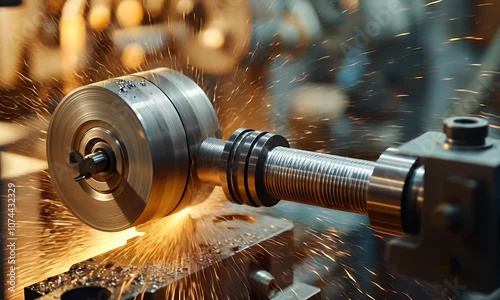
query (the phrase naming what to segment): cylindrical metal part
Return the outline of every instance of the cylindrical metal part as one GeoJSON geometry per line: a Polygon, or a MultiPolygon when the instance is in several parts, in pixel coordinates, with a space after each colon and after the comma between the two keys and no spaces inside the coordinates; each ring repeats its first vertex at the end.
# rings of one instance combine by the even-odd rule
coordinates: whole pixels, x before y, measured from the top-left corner
{"type": "Polygon", "coordinates": [[[221,186],[221,174],[226,171],[221,168],[221,158],[226,142],[222,140],[213,138],[207,138],[202,144],[200,148],[199,157],[202,158],[197,161],[198,176],[201,180],[205,182],[209,182],[221,186]]]}
{"type": "Polygon", "coordinates": [[[116,231],[139,225],[152,219],[163,217],[206,199],[214,186],[197,179],[195,159],[201,144],[206,138],[220,136],[219,124],[212,105],[202,90],[192,81],[182,74],[163,68],[105,81],[79,88],[66,96],[56,110],[48,130],[47,151],[50,172],[55,187],[64,202],[73,213],[90,226],[105,231],[116,231]],[[78,174],[80,163],[73,158],[77,156],[87,159],[99,149],[106,149],[113,158],[113,170],[106,170],[107,175],[98,174],[92,170],[92,174],[77,182],[72,179],[78,174]]]}
{"type": "Polygon", "coordinates": [[[418,165],[416,157],[402,156],[396,148],[389,148],[380,156],[378,160],[370,180],[368,194],[368,200],[367,205],[371,224],[373,228],[381,232],[394,235],[400,235],[404,233],[402,215],[402,203],[411,188],[408,183],[411,175],[418,165]]]}
{"type": "Polygon", "coordinates": [[[375,166],[373,162],[318,153],[278,147],[269,152],[265,165],[265,186],[267,193],[273,197],[316,206],[359,213],[367,213],[367,194],[371,175],[375,166]]]}

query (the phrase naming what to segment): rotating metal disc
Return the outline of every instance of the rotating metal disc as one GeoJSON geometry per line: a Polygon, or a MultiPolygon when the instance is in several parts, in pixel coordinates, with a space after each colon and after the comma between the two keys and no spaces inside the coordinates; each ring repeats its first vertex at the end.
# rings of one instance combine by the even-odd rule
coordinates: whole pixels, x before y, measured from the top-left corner
{"type": "MultiPolygon", "coordinates": [[[[48,162],[53,184],[64,202],[75,215],[92,227],[106,231],[118,231],[170,214],[192,203],[193,197],[186,198],[187,191],[192,185],[203,186],[189,174],[198,146],[196,141],[220,135],[218,121],[207,97],[195,83],[181,74],[165,69],[159,69],[150,74],[165,74],[163,87],[146,79],[147,71],[140,77],[133,75],[105,81],[80,88],[66,96],[56,110],[48,130],[47,145],[48,162]],[[197,116],[186,103],[203,107],[197,116]],[[176,85],[169,80],[184,82],[183,86],[176,85]],[[188,133],[197,135],[196,139],[188,138],[188,133]],[[173,97],[177,97],[178,107],[174,105],[173,97]],[[204,130],[192,130],[205,125],[204,130]]],[[[204,187],[208,190],[214,187],[204,187]]]]}

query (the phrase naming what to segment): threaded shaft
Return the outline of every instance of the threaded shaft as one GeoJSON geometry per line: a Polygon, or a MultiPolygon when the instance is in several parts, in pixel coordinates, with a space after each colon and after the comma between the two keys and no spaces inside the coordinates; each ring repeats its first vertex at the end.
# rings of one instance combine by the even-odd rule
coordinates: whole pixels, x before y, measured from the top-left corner
{"type": "Polygon", "coordinates": [[[264,183],[266,191],[270,196],[281,199],[333,209],[367,214],[366,200],[370,179],[375,166],[374,162],[360,160],[281,147],[276,147],[269,152],[265,163],[264,178],[264,183]]]}

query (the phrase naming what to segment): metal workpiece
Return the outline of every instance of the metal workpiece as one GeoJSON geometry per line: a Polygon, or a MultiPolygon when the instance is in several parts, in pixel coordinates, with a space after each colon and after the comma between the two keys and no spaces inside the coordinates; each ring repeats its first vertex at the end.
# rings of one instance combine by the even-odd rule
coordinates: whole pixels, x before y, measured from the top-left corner
{"type": "MultiPolygon", "coordinates": [[[[418,165],[416,157],[402,155],[397,148],[389,148],[378,159],[369,182],[367,205],[372,228],[380,232],[395,235],[404,235],[405,219],[403,216],[403,207],[405,204],[405,200],[411,201],[407,195],[411,187],[408,179],[412,176],[413,172],[418,165]]],[[[405,225],[407,230],[411,228],[415,232],[415,225],[410,223],[405,225]]],[[[414,211],[405,210],[409,213],[409,218],[414,220],[419,218],[412,218],[414,211]]]]}
{"type": "MultiPolygon", "coordinates": [[[[198,166],[195,162],[200,146],[205,139],[210,138],[220,138],[221,134],[220,124],[212,104],[202,89],[196,83],[186,76],[180,74],[174,70],[163,68],[135,74],[161,88],[175,108],[181,119],[185,134],[185,138],[188,144],[189,162],[189,172],[187,184],[182,200],[183,205],[176,210],[204,201],[213,190],[213,185],[200,180],[196,175],[198,166]]],[[[168,131],[162,134],[169,135],[168,131]]]]}
{"type": "Polygon", "coordinates": [[[213,189],[213,185],[203,183],[190,174],[196,174],[194,160],[201,142],[206,138],[220,136],[219,124],[209,100],[200,88],[184,75],[167,69],[157,69],[151,71],[104,81],[79,88],[65,97],[54,113],[47,135],[47,158],[53,183],[63,201],[73,213],[90,226],[105,231],[118,231],[167,215],[205,199],[213,189]]]}

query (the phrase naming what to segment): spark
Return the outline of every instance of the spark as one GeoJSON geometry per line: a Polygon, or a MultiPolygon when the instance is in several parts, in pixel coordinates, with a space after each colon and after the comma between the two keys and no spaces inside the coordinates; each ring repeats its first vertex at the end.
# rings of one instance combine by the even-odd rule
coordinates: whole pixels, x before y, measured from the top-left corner
{"type": "Polygon", "coordinates": [[[350,279],[351,281],[356,282],[355,278],[345,269],[344,270],[350,279]]]}
{"type": "Polygon", "coordinates": [[[323,251],[323,255],[329,259],[333,262],[336,262],[336,259],[330,255],[324,252],[323,251]]]}
{"type": "Polygon", "coordinates": [[[425,7],[434,5],[439,3],[443,1],[444,0],[435,0],[437,1],[433,1],[428,3],[424,5],[425,7]]]}
{"type": "Polygon", "coordinates": [[[468,93],[477,95],[480,94],[479,92],[466,89],[456,89],[453,91],[459,92],[468,93]]]}
{"type": "Polygon", "coordinates": [[[468,36],[464,37],[459,37],[455,38],[451,38],[447,41],[452,42],[464,40],[471,40],[480,41],[484,39],[485,38],[480,37],[468,36]]]}
{"type": "Polygon", "coordinates": [[[405,33],[401,33],[394,36],[394,37],[398,38],[396,37],[400,37],[410,35],[410,32],[403,32],[405,33]]]}
{"type": "MultiPolygon", "coordinates": [[[[500,119],[500,116],[498,115],[486,112],[483,112],[482,110],[481,115],[485,115],[483,116],[487,118],[487,119],[491,117],[491,118],[495,118],[500,119]]],[[[482,116],[477,116],[480,117],[482,116]]]]}
{"type": "Polygon", "coordinates": [[[385,289],[377,283],[373,281],[370,282],[381,290],[385,292],[386,292],[386,289],[385,289]]]}
{"type": "Polygon", "coordinates": [[[413,300],[412,296],[411,298],[407,293],[402,292],[402,294],[406,296],[408,299],[413,300]]]}
{"type": "Polygon", "coordinates": [[[488,6],[492,6],[495,4],[491,2],[487,2],[489,3],[481,3],[476,5],[476,7],[488,6]]]}

